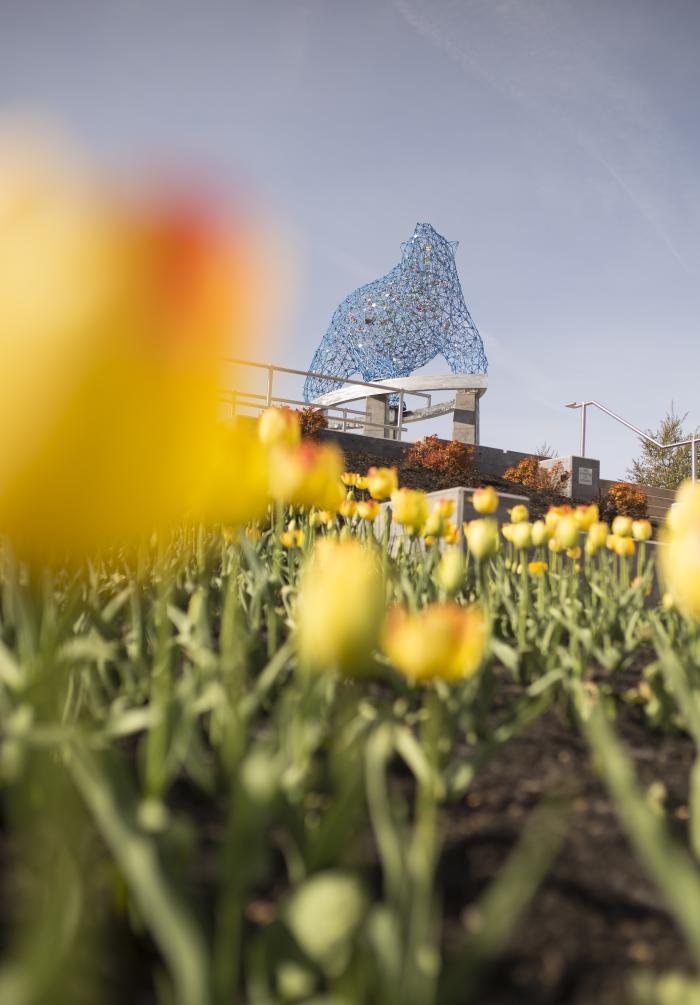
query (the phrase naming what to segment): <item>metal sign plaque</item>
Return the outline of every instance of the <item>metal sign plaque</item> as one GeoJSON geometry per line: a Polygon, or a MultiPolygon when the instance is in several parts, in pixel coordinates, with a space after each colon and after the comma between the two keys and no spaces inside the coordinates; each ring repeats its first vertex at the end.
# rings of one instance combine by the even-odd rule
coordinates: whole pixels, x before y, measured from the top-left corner
{"type": "Polygon", "coordinates": [[[593,468],[589,467],[580,467],[578,470],[578,480],[579,484],[592,486],[593,482],[593,468]]]}

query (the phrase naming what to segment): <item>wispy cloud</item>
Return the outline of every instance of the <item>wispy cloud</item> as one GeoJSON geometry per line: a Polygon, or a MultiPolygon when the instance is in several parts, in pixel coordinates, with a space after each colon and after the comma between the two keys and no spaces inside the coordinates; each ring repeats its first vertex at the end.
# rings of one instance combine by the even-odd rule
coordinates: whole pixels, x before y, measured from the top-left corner
{"type": "MultiPolygon", "coordinates": [[[[682,144],[644,86],[624,71],[597,41],[603,41],[606,28],[605,7],[600,8],[599,36],[581,20],[580,7],[552,0],[502,0],[474,0],[457,3],[452,0],[393,0],[394,7],[414,30],[464,68],[470,74],[512,99],[530,114],[569,137],[608,174],[683,269],[694,275],[700,271],[698,236],[700,229],[700,198],[695,165],[687,164],[675,153],[682,144]]],[[[638,8],[630,7],[630,18],[644,17],[638,8]]]]}

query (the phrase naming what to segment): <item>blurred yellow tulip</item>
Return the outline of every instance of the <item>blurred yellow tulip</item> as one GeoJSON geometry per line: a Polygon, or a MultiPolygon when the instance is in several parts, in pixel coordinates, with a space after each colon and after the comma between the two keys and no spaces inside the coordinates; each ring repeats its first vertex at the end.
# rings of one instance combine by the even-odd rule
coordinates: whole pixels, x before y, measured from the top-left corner
{"type": "Polygon", "coordinates": [[[647,542],[652,536],[652,526],[649,520],[645,519],[642,519],[633,521],[632,528],[632,535],[635,540],[639,542],[647,542]]]}
{"type": "Polygon", "coordinates": [[[270,407],[263,412],[258,421],[258,435],[262,444],[268,447],[280,446],[293,447],[298,445],[301,439],[301,429],[298,414],[287,408],[270,407]]]}
{"type": "Polygon", "coordinates": [[[517,504],[509,510],[510,519],[512,524],[527,522],[529,518],[528,508],[523,504],[517,504]]]}
{"type": "Polygon", "coordinates": [[[533,561],[528,564],[528,570],[531,576],[538,578],[543,577],[549,567],[547,562],[541,561],[533,561]]]}
{"type": "Polygon", "coordinates": [[[631,517],[623,515],[616,515],[612,522],[612,533],[617,536],[622,537],[627,537],[631,536],[632,532],[633,521],[631,517]]]}
{"type": "Polygon", "coordinates": [[[695,619],[700,618],[700,486],[685,482],[678,491],[675,504],[669,512],[663,538],[663,546],[658,549],[662,576],[666,591],[664,595],[664,606],[668,609],[675,606],[684,614],[695,619]]]}
{"type": "Polygon", "coordinates": [[[474,520],[464,524],[464,531],[470,553],[479,561],[489,557],[497,552],[499,547],[499,537],[497,520],[490,518],[474,520]]]}
{"type": "Polygon", "coordinates": [[[595,503],[588,505],[581,505],[577,506],[574,512],[574,516],[581,531],[588,531],[592,525],[599,521],[599,508],[595,503]]]}
{"type": "Polygon", "coordinates": [[[372,498],[376,500],[380,500],[388,499],[398,488],[398,478],[396,468],[375,467],[371,467],[368,472],[367,477],[367,487],[372,498]]]}
{"type": "Polygon", "coordinates": [[[575,517],[571,514],[565,514],[559,518],[554,530],[554,536],[561,549],[570,549],[576,547],[579,537],[579,525],[575,517]]]}
{"type": "Polygon", "coordinates": [[[383,650],[396,669],[408,678],[423,683],[438,679],[453,683],[470,677],[478,671],[483,659],[487,642],[487,622],[482,610],[475,606],[467,608],[452,603],[430,605],[416,613],[409,613],[400,607],[391,610],[383,636],[383,650]]]}
{"type": "Polygon", "coordinates": [[[393,492],[391,496],[392,519],[396,523],[402,525],[409,531],[417,532],[421,530],[428,517],[428,506],[425,492],[404,488],[393,492]]]}
{"type": "Polygon", "coordinates": [[[367,500],[364,500],[357,503],[357,513],[364,521],[374,521],[378,516],[380,512],[380,505],[376,500],[371,499],[367,500]]]}
{"type": "Polygon", "coordinates": [[[533,523],[531,532],[533,545],[537,547],[540,546],[545,545],[549,539],[550,533],[544,520],[538,520],[533,523]]]}
{"type": "Polygon", "coordinates": [[[380,629],[385,616],[384,586],[380,566],[373,551],[355,539],[336,541],[325,538],[317,541],[310,560],[301,577],[296,612],[296,643],[302,668],[313,671],[336,670],[348,677],[365,671],[378,640],[380,629]]]}
{"type": "Polygon", "coordinates": [[[528,522],[519,522],[511,525],[509,541],[519,550],[529,549],[532,545],[532,525],[528,522]]]}
{"type": "Polygon", "coordinates": [[[435,571],[435,579],[438,585],[450,596],[458,591],[464,580],[466,564],[464,555],[460,547],[451,547],[444,552],[435,571]]]}
{"type": "Polygon", "coordinates": [[[493,514],[497,510],[499,503],[498,494],[493,486],[479,487],[474,492],[472,498],[472,504],[475,511],[480,514],[485,515],[493,514]]]}
{"type": "Polygon", "coordinates": [[[291,450],[279,448],[271,453],[271,473],[270,477],[272,496],[279,501],[292,505],[317,508],[334,512],[338,511],[344,499],[343,487],[340,479],[343,472],[343,457],[341,451],[333,444],[319,444],[304,440],[299,446],[291,450]]]}
{"type": "Polygon", "coordinates": [[[115,545],[133,545],[154,529],[172,526],[208,504],[213,467],[218,466],[218,402],[221,360],[228,345],[234,348],[249,330],[256,300],[254,258],[244,250],[246,236],[194,203],[178,198],[140,203],[109,191],[69,156],[0,138],[0,531],[10,537],[18,551],[36,559],[78,557],[115,545]]]}

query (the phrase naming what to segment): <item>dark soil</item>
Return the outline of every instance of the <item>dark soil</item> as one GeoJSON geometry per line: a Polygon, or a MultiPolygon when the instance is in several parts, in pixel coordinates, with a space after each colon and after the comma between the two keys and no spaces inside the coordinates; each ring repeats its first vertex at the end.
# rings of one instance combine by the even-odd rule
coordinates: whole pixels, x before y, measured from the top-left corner
{"type": "MultiPolygon", "coordinates": [[[[587,745],[558,709],[541,716],[522,736],[512,739],[476,778],[461,806],[450,809],[444,824],[444,846],[440,874],[446,912],[445,941],[448,947],[458,934],[461,914],[498,871],[518,837],[530,812],[545,794],[560,789],[574,793],[574,809],[565,843],[550,873],[519,924],[507,952],[484,980],[478,1002],[486,1005],[625,1005],[631,970],[642,967],[662,972],[671,969],[692,970],[692,961],[656,890],[648,881],[627,842],[605,792],[592,769],[587,745]]],[[[634,761],[641,785],[662,782],[666,793],[664,803],[668,824],[676,837],[685,842],[688,779],[693,759],[693,744],[687,736],[665,734],[651,729],[637,708],[621,703],[616,727],[634,761]]],[[[621,693],[639,678],[634,670],[609,677],[615,691],[621,693]]]]}

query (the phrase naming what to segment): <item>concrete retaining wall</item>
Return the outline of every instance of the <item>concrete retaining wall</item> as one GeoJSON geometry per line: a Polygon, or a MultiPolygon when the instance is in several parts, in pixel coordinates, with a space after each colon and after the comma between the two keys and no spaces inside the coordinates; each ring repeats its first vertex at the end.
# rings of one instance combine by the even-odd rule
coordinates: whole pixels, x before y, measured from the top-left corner
{"type": "MultiPolygon", "coordinates": [[[[384,461],[389,465],[402,460],[412,444],[408,442],[396,441],[333,430],[325,430],[322,434],[322,439],[336,441],[341,448],[367,452],[384,461]]],[[[525,453],[479,445],[476,449],[476,464],[481,473],[501,477],[507,468],[517,465],[520,461],[533,455],[525,453]]],[[[440,440],[441,443],[448,444],[450,440],[440,440]]]]}

